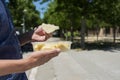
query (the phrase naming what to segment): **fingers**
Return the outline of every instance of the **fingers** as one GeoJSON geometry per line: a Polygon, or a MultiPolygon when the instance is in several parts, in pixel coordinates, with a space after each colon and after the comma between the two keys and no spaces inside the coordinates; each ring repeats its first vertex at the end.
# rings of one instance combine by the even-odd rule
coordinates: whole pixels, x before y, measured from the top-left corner
{"type": "Polygon", "coordinates": [[[35,33],[41,36],[45,35],[47,33],[39,26],[36,30],[35,28],[35,33]]]}
{"type": "Polygon", "coordinates": [[[34,64],[33,62],[34,66],[39,66],[47,62],[53,58],[57,56],[59,56],[57,55],[61,52],[60,49],[55,49],[53,50],[44,51],[40,51],[34,52],[35,53],[31,54],[30,59],[31,61],[34,60],[34,64]]]}
{"type": "Polygon", "coordinates": [[[46,39],[47,41],[46,36],[38,36],[38,39],[36,39],[40,42],[46,41],[46,39]]]}
{"type": "Polygon", "coordinates": [[[58,49],[54,50],[50,50],[45,52],[47,53],[44,53],[44,56],[42,60],[43,60],[43,63],[47,62],[53,58],[57,56],[58,56],[58,55],[60,52],[60,50],[58,49]]]}
{"type": "Polygon", "coordinates": [[[45,41],[49,39],[51,36],[52,38],[52,34],[46,34],[43,36],[39,36],[39,40],[41,41],[45,41]]]}
{"type": "Polygon", "coordinates": [[[52,33],[49,33],[45,32],[45,31],[40,25],[36,30],[36,32],[40,33],[41,32],[45,35],[53,36],[52,35],[52,33]]]}
{"type": "Polygon", "coordinates": [[[33,40],[41,42],[42,40],[42,42],[48,40],[51,36],[52,38],[52,33],[49,34],[44,31],[41,27],[38,27],[35,31],[32,37],[33,40]]]}
{"type": "Polygon", "coordinates": [[[45,51],[47,50],[38,51],[39,54],[43,54],[44,56],[47,55],[54,55],[55,53],[55,55],[60,53],[62,51],[59,49],[55,49],[53,50],[49,50],[45,51]]]}
{"type": "Polygon", "coordinates": [[[51,36],[52,38],[52,34],[46,34],[45,37],[45,41],[49,39],[51,36]]]}
{"type": "Polygon", "coordinates": [[[45,60],[43,61],[44,63],[47,62],[53,58],[59,55],[57,54],[59,53],[52,53],[54,54],[49,54],[45,56],[44,56],[42,60],[45,60]]]}

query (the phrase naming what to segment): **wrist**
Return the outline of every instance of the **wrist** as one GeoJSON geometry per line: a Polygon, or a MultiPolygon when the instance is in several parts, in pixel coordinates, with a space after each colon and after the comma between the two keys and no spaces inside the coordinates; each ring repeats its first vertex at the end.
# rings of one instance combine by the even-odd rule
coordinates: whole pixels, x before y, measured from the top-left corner
{"type": "Polygon", "coordinates": [[[18,36],[18,38],[20,42],[21,46],[32,41],[32,36],[34,32],[34,30],[32,30],[30,31],[25,33],[18,36]]]}
{"type": "Polygon", "coordinates": [[[32,30],[26,33],[27,37],[27,38],[29,42],[32,41],[32,37],[34,32],[34,30],[32,30]]]}
{"type": "Polygon", "coordinates": [[[20,64],[21,68],[20,66],[20,71],[24,72],[32,68],[33,68],[32,63],[31,65],[32,61],[31,62],[29,58],[25,58],[20,60],[20,64]]]}
{"type": "Polygon", "coordinates": [[[30,69],[36,67],[36,58],[32,58],[31,56],[28,57],[23,59],[22,61],[24,66],[23,67],[23,68],[25,71],[30,69]]]}

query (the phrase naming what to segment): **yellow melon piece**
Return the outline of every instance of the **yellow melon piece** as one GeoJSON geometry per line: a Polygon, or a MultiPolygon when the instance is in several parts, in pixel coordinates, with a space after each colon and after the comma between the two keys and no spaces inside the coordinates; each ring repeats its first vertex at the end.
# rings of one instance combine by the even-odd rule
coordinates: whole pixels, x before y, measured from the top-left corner
{"type": "Polygon", "coordinates": [[[40,49],[43,50],[49,50],[56,49],[56,47],[57,49],[56,44],[46,44],[45,46],[40,49]]]}
{"type": "Polygon", "coordinates": [[[33,47],[35,51],[37,51],[41,50],[44,45],[45,44],[35,44],[37,45],[33,45],[35,46],[33,47]]]}
{"type": "Polygon", "coordinates": [[[62,42],[57,42],[53,43],[49,43],[45,44],[46,43],[42,44],[39,44],[39,43],[33,46],[35,51],[44,50],[50,50],[58,48],[62,50],[60,51],[66,51],[70,49],[70,45],[72,45],[70,43],[62,42]]]}
{"type": "Polygon", "coordinates": [[[59,43],[56,45],[56,49],[57,48],[61,49],[61,51],[65,51],[69,49],[69,45],[64,43],[59,43]]]}

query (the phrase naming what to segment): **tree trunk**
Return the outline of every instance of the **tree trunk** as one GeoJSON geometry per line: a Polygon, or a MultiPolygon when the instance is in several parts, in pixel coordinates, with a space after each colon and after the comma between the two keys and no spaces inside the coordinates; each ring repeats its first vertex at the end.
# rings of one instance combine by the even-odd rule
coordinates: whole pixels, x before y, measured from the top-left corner
{"type": "Polygon", "coordinates": [[[84,49],[85,49],[85,32],[86,22],[84,16],[81,21],[81,48],[84,49]]]}
{"type": "Polygon", "coordinates": [[[117,42],[116,41],[116,27],[117,26],[113,27],[113,43],[117,42]]]}
{"type": "Polygon", "coordinates": [[[88,39],[89,33],[88,29],[86,29],[86,33],[87,41],[88,43],[88,39]]]}
{"type": "Polygon", "coordinates": [[[97,24],[95,25],[96,29],[97,41],[98,43],[99,31],[99,25],[97,24]]]}
{"type": "Polygon", "coordinates": [[[119,35],[119,26],[117,26],[116,29],[116,37],[120,36],[119,35]]]}
{"type": "Polygon", "coordinates": [[[104,31],[105,29],[104,28],[100,28],[99,36],[102,37],[104,36],[104,31]]]}
{"type": "Polygon", "coordinates": [[[110,28],[110,36],[113,36],[113,28],[110,28]]]}
{"type": "Polygon", "coordinates": [[[74,38],[73,31],[73,26],[71,26],[71,35],[70,39],[73,43],[73,36],[74,38]]]}

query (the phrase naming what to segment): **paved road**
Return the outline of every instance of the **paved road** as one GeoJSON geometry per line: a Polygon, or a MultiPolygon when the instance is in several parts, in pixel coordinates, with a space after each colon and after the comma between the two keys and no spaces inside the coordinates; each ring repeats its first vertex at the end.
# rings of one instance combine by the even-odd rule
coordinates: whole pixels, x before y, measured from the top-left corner
{"type": "Polygon", "coordinates": [[[110,50],[106,51],[98,50],[84,51],[80,51],[78,52],[74,50],[69,50],[71,51],[63,52],[57,57],[53,59],[47,63],[41,66],[28,71],[27,72],[27,73],[29,80],[120,80],[120,51],[118,50],[110,50]]]}

